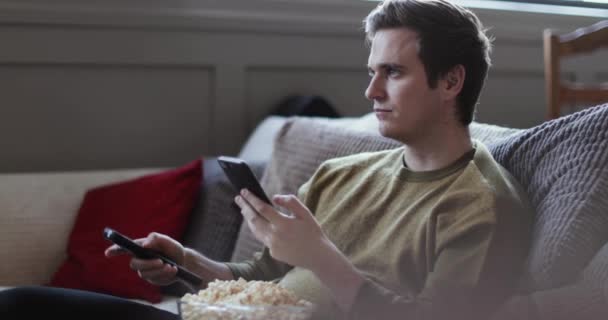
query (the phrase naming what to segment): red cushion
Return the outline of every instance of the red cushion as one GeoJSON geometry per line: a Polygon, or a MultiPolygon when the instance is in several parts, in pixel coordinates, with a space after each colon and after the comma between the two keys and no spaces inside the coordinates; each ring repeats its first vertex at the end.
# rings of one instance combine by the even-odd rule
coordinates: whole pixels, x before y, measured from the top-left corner
{"type": "Polygon", "coordinates": [[[87,290],[111,294],[127,298],[143,299],[155,303],[160,302],[161,298],[160,288],[150,284],[138,277],[137,273],[132,271],[128,266],[129,257],[125,256],[105,258],[104,251],[111,243],[102,236],[103,227],[110,227],[133,239],[147,236],[152,231],[163,233],[181,241],[190,213],[198,197],[202,176],[201,160],[199,159],[179,168],[145,176],[125,182],[99,187],[88,191],[85,196],[69,238],[67,251],[68,257],[55,274],[49,285],[61,287],[87,290]]]}

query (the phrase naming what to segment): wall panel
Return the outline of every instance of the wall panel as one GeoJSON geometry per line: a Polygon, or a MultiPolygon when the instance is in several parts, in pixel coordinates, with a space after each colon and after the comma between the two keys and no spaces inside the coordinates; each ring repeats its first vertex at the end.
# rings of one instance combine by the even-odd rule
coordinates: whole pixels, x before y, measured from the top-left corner
{"type": "Polygon", "coordinates": [[[331,105],[343,116],[357,116],[371,111],[371,103],[363,96],[369,78],[364,67],[356,68],[325,68],[319,67],[315,68],[287,67],[254,67],[247,69],[246,79],[247,87],[246,95],[247,115],[249,123],[256,123],[275,107],[285,97],[289,95],[318,95],[326,98],[331,105]]]}
{"type": "Polygon", "coordinates": [[[186,68],[170,66],[99,65],[77,64],[20,64],[12,65],[2,64],[0,68],[0,88],[3,88],[0,122],[0,150],[2,150],[1,171],[73,170],[78,169],[176,165],[210,151],[211,108],[205,107],[212,104],[213,71],[210,67],[186,68]]]}
{"type": "MultiPolygon", "coordinates": [[[[0,172],[91,169],[179,165],[199,155],[235,155],[255,125],[284,97],[291,94],[315,94],[325,96],[343,115],[356,116],[370,111],[371,105],[363,96],[368,79],[366,68],[368,49],[364,46],[361,20],[375,4],[367,1],[274,1],[252,0],[217,1],[109,0],[58,0],[50,4],[44,0],[0,0],[0,151],[0,172]]],[[[478,9],[477,13],[495,38],[492,69],[481,100],[478,121],[523,128],[542,123],[545,112],[542,54],[542,29],[550,27],[566,31],[597,21],[597,17],[540,14],[478,9]]],[[[571,77],[607,79],[608,69],[602,58],[592,57],[564,67],[571,77]]]]}

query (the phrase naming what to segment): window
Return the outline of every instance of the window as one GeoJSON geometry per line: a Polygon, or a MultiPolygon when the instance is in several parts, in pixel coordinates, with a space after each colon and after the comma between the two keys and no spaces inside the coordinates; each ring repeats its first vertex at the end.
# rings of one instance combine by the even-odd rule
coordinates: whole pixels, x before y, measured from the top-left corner
{"type": "Polygon", "coordinates": [[[598,18],[604,18],[608,17],[608,0],[453,0],[469,8],[496,10],[502,10],[518,12],[527,12],[545,14],[551,14],[577,16],[584,16],[598,18]]]}
{"type": "MultiPolygon", "coordinates": [[[[576,16],[583,16],[599,18],[608,18],[608,0],[450,0],[467,7],[481,9],[527,12],[546,14],[552,14],[576,16]]],[[[368,1],[377,2],[382,0],[358,0],[361,1],[368,1]]]]}
{"type": "Polygon", "coordinates": [[[571,6],[584,7],[597,8],[601,8],[608,9],[608,0],[526,0],[499,0],[501,1],[505,1],[523,3],[532,3],[554,5],[571,6]]]}

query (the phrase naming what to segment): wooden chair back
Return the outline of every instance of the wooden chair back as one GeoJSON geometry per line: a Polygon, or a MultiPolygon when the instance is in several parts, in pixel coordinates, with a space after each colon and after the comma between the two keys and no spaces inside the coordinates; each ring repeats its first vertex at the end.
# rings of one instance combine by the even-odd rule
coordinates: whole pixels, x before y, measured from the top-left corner
{"type": "MultiPolygon", "coordinates": [[[[544,63],[547,103],[547,119],[551,119],[558,118],[561,114],[561,109],[566,103],[571,105],[583,103],[590,105],[608,102],[608,83],[602,83],[593,85],[577,82],[564,81],[561,76],[560,71],[560,63],[563,58],[583,54],[588,54],[603,47],[608,47],[608,20],[604,20],[587,27],[578,29],[570,33],[559,35],[548,29],[544,30],[544,63]]],[[[608,57],[606,63],[604,67],[608,65],[608,57]]]]}

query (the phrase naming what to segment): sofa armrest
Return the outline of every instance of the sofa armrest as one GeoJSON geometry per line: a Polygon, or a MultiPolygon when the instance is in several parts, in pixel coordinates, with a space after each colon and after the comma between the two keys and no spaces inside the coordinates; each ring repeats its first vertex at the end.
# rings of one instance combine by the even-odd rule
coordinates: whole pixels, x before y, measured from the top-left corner
{"type": "Polygon", "coordinates": [[[132,178],[156,171],[159,169],[127,169],[119,170],[6,174],[0,174],[0,262],[0,286],[35,285],[47,283],[66,256],[67,241],[83,197],[87,190],[100,185],[132,178]]]}

